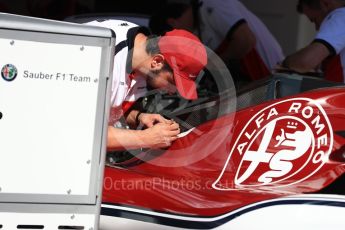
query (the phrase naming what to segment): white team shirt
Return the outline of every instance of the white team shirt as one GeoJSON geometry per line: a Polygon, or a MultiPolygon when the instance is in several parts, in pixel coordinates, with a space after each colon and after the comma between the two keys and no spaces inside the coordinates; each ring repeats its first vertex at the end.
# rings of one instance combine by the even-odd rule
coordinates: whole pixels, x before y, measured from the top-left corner
{"type": "Polygon", "coordinates": [[[127,103],[133,104],[137,99],[144,96],[147,91],[145,78],[138,76],[134,78],[131,78],[131,73],[132,55],[135,35],[139,33],[149,34],[149,31],[145,28],[126,21],[116,20],[103,20],[99,21],[93,21],[86,24],[93,25],[112,29],[116,35],[115,54],[113,70],[113,77],[111,99],[111,113],[109,123],[111,125],[115,124],[122,116],[124,112],[123,109],[123,105],[127,103]]]}
{"type": "Polygon", "coordinates": [[[342,7],[335,10],[330,13],[323,21],[315,38],[315,41],[323,43],[329,50],[332,56],[328,62],[329,66],[326,66],[325,73],[325,77],[329,80],[341,82],[345,82],[345,7],[342,7]]]}
{"type": "Polygon", "coordinates": [[[226,37],[227,33],[235,26],[239,23],[244,20],[255,35],[257,40],[256,49],[262,60],[266,65],[268,69],[271,69],[277,65],[277,63],[282,61],[284,57],[281,47],[263,23],[240,2],[237,0],[201,0],[202,4],[199,11],[202,22],[200,30],[201,30],[201,38],[204,44],[214,50],[219,46],[226,37]]]}

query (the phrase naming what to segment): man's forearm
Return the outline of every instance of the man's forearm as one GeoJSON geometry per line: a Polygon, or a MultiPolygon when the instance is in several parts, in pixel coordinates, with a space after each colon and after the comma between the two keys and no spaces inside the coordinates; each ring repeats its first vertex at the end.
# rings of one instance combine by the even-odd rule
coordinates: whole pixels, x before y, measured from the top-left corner
{"type": "Polygon", "coordinates": [[[227,36],[222,43],[216,50],[216,53],[225,61],[233,59],[240,59],[244,57],[254,48],[256,44],[256,40],[255,36],[246,23],[243,23],[232,32],[231,36],[227,36]]]}
{"type": "Polygon", "coordinates": [[[282,62],[282,66],[302,73],[314,71],[322,62],[325,59],[330,55],[329,51],[323,44],[319,43],[312,43],[306,47],[286,57],[286,59],[282,62]]]}
{"type": "Polygon", "coordinates": [[[140,130],[132,130],[116,128],[111,126],[108,126],[107,148],[108,151],[113,151],[130,149],[134,149],[145,148],[145,138],[142,131],[140,130]]]}

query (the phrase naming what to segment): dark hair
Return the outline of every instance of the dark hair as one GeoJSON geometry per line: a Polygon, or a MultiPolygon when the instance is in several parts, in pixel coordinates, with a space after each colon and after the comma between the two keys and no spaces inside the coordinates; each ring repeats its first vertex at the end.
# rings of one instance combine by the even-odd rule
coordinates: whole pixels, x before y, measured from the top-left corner
{"type": "Polygon", "coordinates": [[[158,43],[160,36],[154,34],[147,36],[146,45],[146,52],[151,55],[160,53],[160,49],[159,48],[158,43]]]}
{"type": "Polygon", "coordinates": [[[182,16],[182,15],[190,6],[189,4],[179,3],[172,3],[166,5],[162,8],[158,10],[155,14],[152,15],[149,22],[149,26],[151,30],[154,34],[161,35],[166,34],[164,33],[173,29],[167,22],[168,18],[172,18],[176,19],[182,16]]]}
{"type": "Polygon", "coordinates": [[[320,9],[321,5],[320,4],[320,0],[299,0],[297,4],[297,12],[302,13],[303,13],[303,6],[307,6],[313,9],[320,9]]]}
{"type": "MultiPolygon", "coordinates": [[[[146,48],[145,48],[147,53],[151,55],[160,54],[160,50],[158,44],[158,42],[160,38],[160,36],[154,35],[150,35],[147,37],[146,44],[146,48]]],[[[164,65],[161,70],[160,69],[157,73],[163,70],[171,72],[173,71],[171,67],[170,67],[166,61],[165,60],[164,65]]]]}

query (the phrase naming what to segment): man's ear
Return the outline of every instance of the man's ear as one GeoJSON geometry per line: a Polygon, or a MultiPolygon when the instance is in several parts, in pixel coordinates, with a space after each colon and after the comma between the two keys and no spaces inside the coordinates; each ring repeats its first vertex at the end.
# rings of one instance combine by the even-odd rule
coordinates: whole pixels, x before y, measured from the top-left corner
{"type": "Polygon", "coordinates": [[[160,70],[164,65],[164,61],[165,59],[163,55],[161,54],[155,54],[152,58],[151,64],[151,68],[154,70],[160,70]]]}

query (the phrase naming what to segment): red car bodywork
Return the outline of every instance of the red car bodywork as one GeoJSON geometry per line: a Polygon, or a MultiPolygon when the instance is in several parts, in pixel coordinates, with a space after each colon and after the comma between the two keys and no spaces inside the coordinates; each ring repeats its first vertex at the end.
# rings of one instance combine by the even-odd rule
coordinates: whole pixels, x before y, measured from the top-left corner
{"type": "MultiPolygon", "coordinates": [[[[229,114],[203,124],[188,135],[179,139],[166,151],[155,156],[151,160],[127,167],[106,167],[104,176],[103,203],[134,207],[168,213],[191,216],[206,217],[218,216],[252,203],[288,195],[317,192],[329,185],[345,172],[343,149],[345,139],[342,135],[345,129],[345,91],[343,87],[334,87],[311,91],[293,96],[268,102],[238,111],[234,114],[229,114]],[[263,178],[259,179],[266,171],[278,172],[270,168],[270,160],[260,160],[250,175],[243,176],[250,167],[253,160],[249,161],[244,159],[244,153],[246,148],[258,153],[265,134],[269,128],[265,126],[275,119],[275,127],[266,152],[272,152],[272,156],[276,154],[281,150],[278,143],[282,126],[286,127],[284,119],[292,117],[292,121],[287,120],[289,127],[299,130],[295,126],[310,122],[309,136],[313,134],[312,139],[314,150],[309,147],[303,155],[291,160],[280,161],[289,165],[284,175],[273,177],[265,177],[272,182],[262,182],[263,178]],[[253,130],[266,127],[261,133],[253,130]],[[321,109],[314,106],[312,102],[321,105],[321,109]],[[246,137],[249,143],[243,144],[246,137]],[[322,108],[326,115],[322,115],[322,108]]],[[[306,142],[310,141],[306,135],[306,142]]],[[[293,151],[293,148],[286,148],[293,151]]]]}

